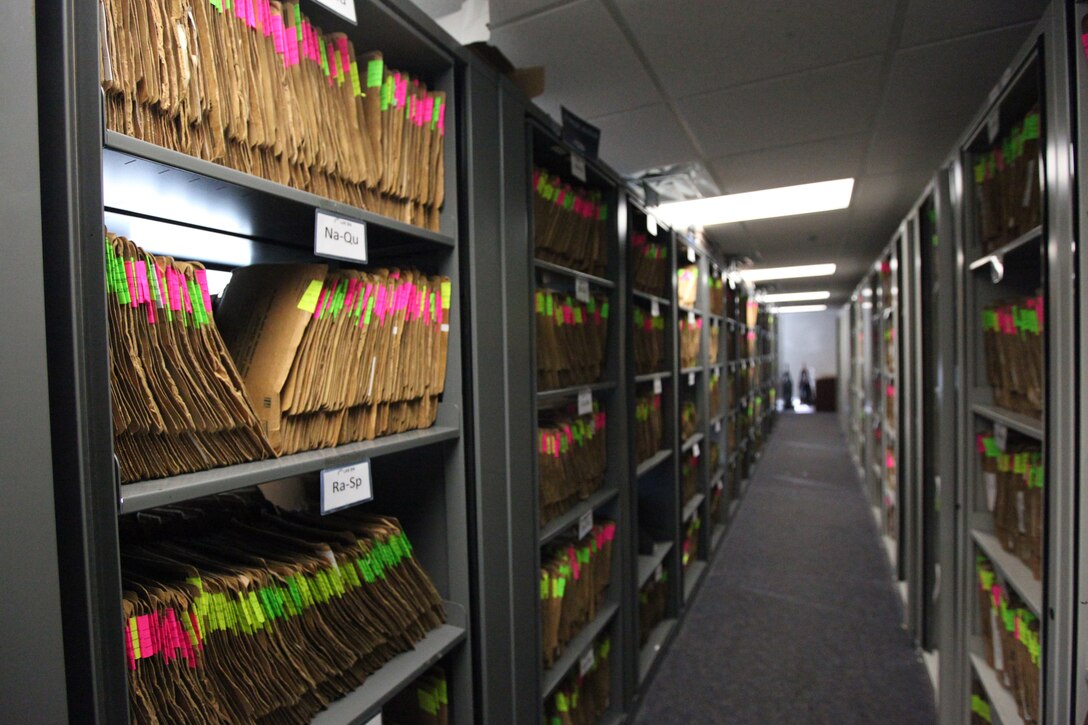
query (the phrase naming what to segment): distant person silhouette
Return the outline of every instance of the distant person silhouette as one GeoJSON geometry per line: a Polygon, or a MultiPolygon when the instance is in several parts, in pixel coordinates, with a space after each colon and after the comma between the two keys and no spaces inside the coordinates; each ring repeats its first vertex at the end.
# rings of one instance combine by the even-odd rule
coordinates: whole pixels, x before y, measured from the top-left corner
{"type": "Polygon", "coordinates": [[[798,383],[798,390],[801,404],[806,405],[813,405],[813,392],[807,368],[803,363],[801,370],[798,383]]]}
{"type": "Polygon", "coordinates": [[[782,376],[781,383],[781,398],[783,402],[783,410],[788,411],[793,411],[793,383],[787,366],[782,376]]]}

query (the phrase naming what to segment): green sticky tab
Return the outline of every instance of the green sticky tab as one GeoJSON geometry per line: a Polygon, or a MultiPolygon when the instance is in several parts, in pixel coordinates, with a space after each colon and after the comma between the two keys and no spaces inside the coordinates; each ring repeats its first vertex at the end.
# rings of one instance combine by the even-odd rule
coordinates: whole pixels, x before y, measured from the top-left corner
{"type": "Polygon", "coordinates": [[[432,119],[430,119],[432,131],[436,130],[437,125],[441,115],[441,108],[443,104],[443,99],[440,97],[435,97],[433,107],[432,119]]]}
{"type": "Polygon", "coordinates": [[[297,33],[297,42],[301,43],[303,39],[302,19],[301,14],[300,5],[296,4],[294,8],[295,21],[295,25],[297,33]]]}
{"type": "Polygon", "coordinates": [[[568,713],[570,709],[570,705],[567,697],[562,691],[556,694],[555,704],[557,711],[561,713],[568,713]]]}
{"type": "Polygon", "coordinates": [[[546,573],[544,573],[541,578],[540,587],[540,598],[545,601],[548,597],[550,579],[546,573]]]}
{"type": "Polygon", "coordinates": [[[363,91],[359,76],[358,66],[356,61],[350,61],[349,67],[353,96],[358,97],[362,97],[365,95],[363,91]]]}
{"type": "Polygon", "coordinates": [[[371,59],[367,65],[367,75],[366,84],[368,88],[376,88],[382,86],[384,71],[384,64],[382,59],[371,59]]]}
{"type": "Polygon", "coordinates": [[[544,293],[539,291],[535,293],[536,307],[536,312],[539,314],[544,314],[546,306],[545,297],[544,293]]]}
{"type": "Polygon", "coordinates": [[[558,577],[553,580],[553,598],[562,599],[565,595],[565,591],[567,580],[565,577],[558,577]]]}
{"type": "Polygon", "coordinates": [[[1030,113],[1024,120],[1022,136],[1025,141],[1032,140],[1036,140],[1040,138],[1040,115],[1037,113],[1030,113]]]}
{"type": "Polygon", "coordinates": [[[322,280],[311,280],[306,290],[302,296],[297,306],[297,308],[306,312],[312,315],[316,310],[318,301],[320,297],[324,284],[322,280]]]}
{"type": "Polygon", "coordinates": [[[609,302],[604,302],[601,307],[601,317],[604,319],[608,319],[609,315],[609,302]]]}
{"type": "Polygon", "coordinates": [[[417,696],[419,708],[429,715],[433,716],[437,716],[438,710],[438,703],[432,693],[421,688],[417,690],[417,696]]]}
{"type": "Polygon", "coordinates": [[[451,282],[447,281],[443,281],[440,285],[442,305],[443,310],[450,310],[451,294],[451,282]]]}

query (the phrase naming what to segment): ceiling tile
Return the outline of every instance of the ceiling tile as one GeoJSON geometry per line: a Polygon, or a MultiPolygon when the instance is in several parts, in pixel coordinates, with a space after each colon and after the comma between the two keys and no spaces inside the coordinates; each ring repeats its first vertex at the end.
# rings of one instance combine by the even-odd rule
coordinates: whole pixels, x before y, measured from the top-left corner
{"type": "Polygon", "coordinates": [[[657,74],[676,98],[883,53],[890,37],[895,3],[866,0],[840,0],[834,3],[799,3],[794,0],[763,0],[759,2],[688,0],[617,0],[617,5],[657,74]]]}
{"type": "Polygon", "coordinates": [[[710,162],[710,170],[723,193],[735,193],[856,176],[860,174],[862,162],[868,138],[861,133],[845,137],[778,147],[717,158],[710,162]]]}
{"type": "Polygon", "coordinates": [[[950,155],[958,139],[967,128],[973,116],[964,115],[887,125],[876,129],[866,162],[866,173],[879,175],[911,170],[934,170],[950,155]]]}
{"type": "Polygon", "coordinates": [[[561,103],[582,118],[591,118],[645,106],[662,101],[633,51],[610,16],[599,2],[582,1],[494,30],[491,41],[518,67],[545,66],[546,92],[535,101],[543,109],[557,119],[561,103]]]}
{"type": "Polygon", "coordinates": [[[668,106],[661,103],[625,112],[591,119],[591,123],[601,128],[601,141],[600,156],[620,173],[629,174],[653,167],[690,161],[696,154],[681,126],[668,106]],[[632,139],[653,139],[653,143],[634,143],[632,139]]]}
{"type": "Polygon", "coordinates": [[[1050,0],[955,0],[911,0],[906,15],[900,46],[907,47],[979,32],[1010,25],[1034,21],[1040,18],[1050,0]]]}
{"type": "Polygon", "coordinates": [[[493,30],[511,22],[515,22],[520,18],[526,18],[533,14],[579,2],[583,0],[490,0],[489,5],[490,26],[493,30]]]}
{"type": "Polygon", "coordinates": [[[882,232],[880,236],[883,244],[888,241],[898,225],[921,195],[927,184],[936,172],[936,168],[906,171],[895,174],[866,176],[859,179],[855,187],[852,205],[854,209],[853,220],[860,225],[871,224],[878,224],[882,232]]]}
{"type": "Polygon", "coordinates": [[[879,60],[866,60],[807,72],[783,78],[687,98],[679,102],[679,108],[693,129],[707,157],[714,158],[768,148],[837,137],[864,132],[868,126],[879,95],[880,65],[879,60]]]}
{"type": "Polygon", "coordinates": [[[895,56],[877,121],[878,125],[909,124],[923,119],[959,116],[972,116],[980,110],[988,95],[1027,37],[1027,28],[1018,27],[898,52],[895,56]]]}

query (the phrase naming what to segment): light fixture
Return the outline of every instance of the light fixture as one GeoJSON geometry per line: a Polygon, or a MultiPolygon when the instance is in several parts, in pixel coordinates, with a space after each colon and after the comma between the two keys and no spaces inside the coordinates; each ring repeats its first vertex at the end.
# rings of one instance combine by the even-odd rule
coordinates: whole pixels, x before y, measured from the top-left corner
{"type": "Polygon", "coordinates": [[[834,274],[836,270],[836,264],[827,264],[805,265],[785,267],[739,270],[739,273],[744,280],[750,282],[758,282],[771,280],[826,276],[834,274]]]}
{"type": "Polygon", "coordinates": [[[854,182],[853,177],[835,180],[761,190],[686,201],[666,203],[657,207],[656,212],[659,218],[675,229],[680,229],[692,226],[702,227],[720,224],[828,211],[847,208],[850,204],[854,182]]]}
{"type": "Polygon", "coordinates": [[[769,303],[794,302],[821,300],[830,299],[830,291],[812,291],[808,292],[780,293],[768,294],[762,295],[762,301],[769,303]]]}
{"type": "Polygon", "coordinates": [[[772,310],[775,314],[825,311],[827,309],[827,305],[821,304],[815,305],[800,305],[784,307],[777,307],[772,310]]]}

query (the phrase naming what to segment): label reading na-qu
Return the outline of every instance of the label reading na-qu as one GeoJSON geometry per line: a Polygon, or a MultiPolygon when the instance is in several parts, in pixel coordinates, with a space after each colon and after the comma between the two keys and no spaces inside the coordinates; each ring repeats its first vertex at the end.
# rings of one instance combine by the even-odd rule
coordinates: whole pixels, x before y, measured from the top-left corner
{"type": "Polygon", "coordinates": [[[590,301],[590,288],[589,281],[585,279],[580,278],[575,281],[576,298],[580,301],[587,303],[590,301]]]}
{"type": "Polygon", "coordinates": [[[586,163],[584,158],[577,154],[571,153],[571,175],[584,183],[587,179],[586,174],[586,163]]]}
{"type": "Polygon", "coordinates": [[[577,403],[579,415],[588,415],[593,413],[593,406],[592,391],[587,388],[578,393],[577,403]]]}
{"type": "Polygon", "coordinates": [[[373,499],[370,464],[370,459],[366,459],[345,467],[323,469],[320,475],[321,497],[321,514],[327,514],[354,505],[369,501],[373,499]]]}
{"type": "Polygon", "coordinates": [[[653,391],[655,395],[661,394],[663,389],[662,380],[661,378],[654,378],[653,383],[653,391]]]}
{"type": "Polygon", "coordinates": [[[366,222],[340,217],[318,209],[315,215],[314,253],[318,256],[363,263],[367,263],[366,222]]]}
{"type": "Polygon", "coordinates": [[[590,510],[581,515],[578,522],[578,536],[579,540],[583,539],[591,533],[593,528],[593,512],[590,510]]]}
{"type": "Polygon", "coordinates": [[[355,4],[355,0],[314,0],[315,3],[328,9],[347,20],[353,24],[357,24],[357,20],[355,4]]]}

